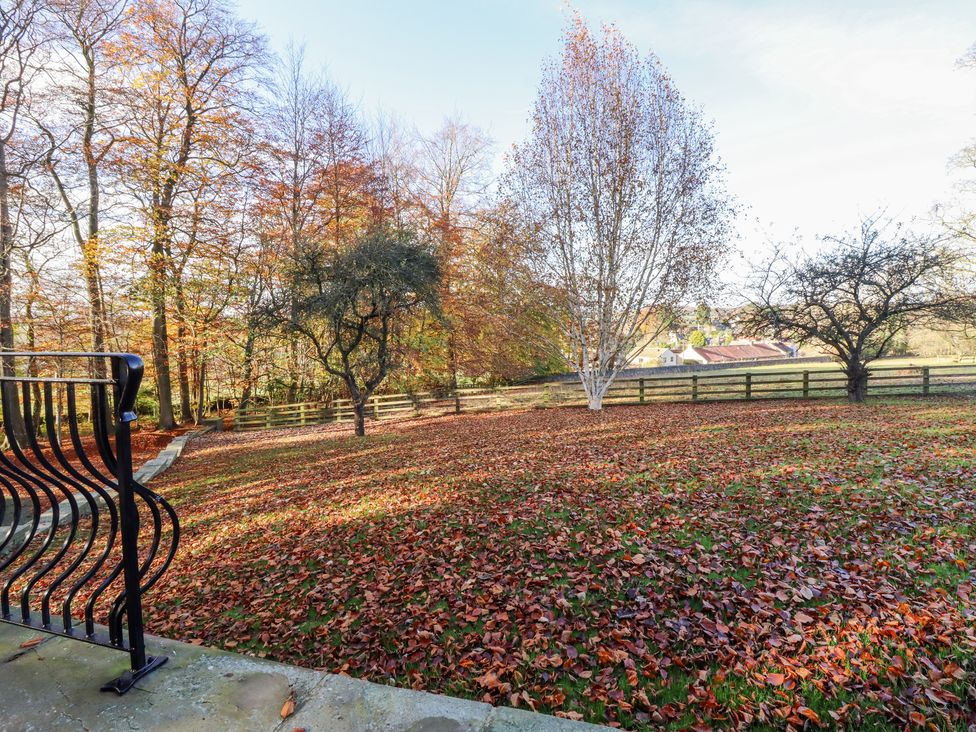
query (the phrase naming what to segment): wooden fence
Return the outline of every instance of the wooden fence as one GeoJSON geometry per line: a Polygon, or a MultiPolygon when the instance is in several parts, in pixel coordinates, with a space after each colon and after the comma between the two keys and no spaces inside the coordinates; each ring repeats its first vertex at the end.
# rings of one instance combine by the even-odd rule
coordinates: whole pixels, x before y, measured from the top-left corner
{"type": "MultiPolygon", "coordinates": [[[[834,398],[846,396],[846,378],[837,368],[823,369],[687,374],[620,380],[613,383],[604,399],[605,405],[662,402],[696,402],[743,399],[834,398]]],[[[523,408],[586,405],[586,398],[578,381],[510,387],[459,390],[457,394],[384,394],[371,397],[367,407],[367,417],[380,419],[452,413],[458,408],[462,412],[490,411],[523,408]]],[[[916,367],[872,367],[868,387],[868,396],[943,395],[976,392],[976,364],[916,367]]],[[[338,399],[329,404],[317,402],[252,407],[236,414],[234,424],[236,430],[293,427],[353,420],[353,411],[349,399],[338,399]]]]}

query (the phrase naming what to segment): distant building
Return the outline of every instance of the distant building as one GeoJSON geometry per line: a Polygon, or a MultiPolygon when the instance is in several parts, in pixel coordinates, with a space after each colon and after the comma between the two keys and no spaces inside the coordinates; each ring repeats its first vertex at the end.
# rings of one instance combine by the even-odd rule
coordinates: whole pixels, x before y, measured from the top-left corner
{"type": "Polygon", "coordinates": [[[770,346],[781,351],[791,358],[797,357],[799,353],[799,348],[795,345],[782,342],[774,342],[756,341],[745,339],[734,339],[728,345],[759,345],[770,346]]]}
{"type": "Polygon", "coordinates": [[[778,342],[774,343],[745,341],[739,341],[725,346],[711,346],[695,347],[690,345],[678,355],[682,363],[712,364],[719,363],[730,363],[738,361],[750,361],[795,358],[798,350],[793,346],[778,342]]]}
{"type": "Polygon", "coordinates": [[[666,348],[659,354],[658,361],[660,366],[677,366],[680,362],[679,354],[669,348],[666,348]]]}

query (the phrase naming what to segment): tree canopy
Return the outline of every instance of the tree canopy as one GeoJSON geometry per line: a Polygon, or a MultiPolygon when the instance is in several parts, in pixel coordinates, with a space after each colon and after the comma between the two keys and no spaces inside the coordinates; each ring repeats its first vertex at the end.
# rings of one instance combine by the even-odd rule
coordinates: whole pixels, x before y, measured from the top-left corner
{"type": "Polygon", "coordinates": [[[422,242],[412,232],[378,225],[345,250],[331,251],[316,246],[302,247],[295,260],[296,296],[289,310],[278,317],[287,318],[287,327],[309,340],[322,367],[345,384],[355,412],[357,435],[365,434],[364,412],[367,401],[401,357],[406,316],[422,308],[435,315],[439,313],[438,287],[441,279],[441,267],[430,246],[422,242]]]}
{"type": "Polygon", "coordinates": [[[944,236],[919,234],[875,216],[864,219],[856,232],[823,238],[824,248],[815,254],[793,257],[780,252],[755,274],[750,303],[738,325],[757,335],[819,345],[841,362],[848,378],[848,395],[852,402],[865,400],[869,363],[888,354],[896,340],[908,328],[925,322],[958,320],[974,308],[972,285],[963,254],[944,236]]]}

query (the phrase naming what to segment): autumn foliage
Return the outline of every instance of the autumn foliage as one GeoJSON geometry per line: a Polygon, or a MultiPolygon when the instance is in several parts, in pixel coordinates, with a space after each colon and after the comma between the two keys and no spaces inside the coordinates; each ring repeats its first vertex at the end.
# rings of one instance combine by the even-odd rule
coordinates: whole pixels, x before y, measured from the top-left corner
{"type": "Polygon", "coordinates": [[[159,487],[177,506],[186,532],[176,564],[149,599],[153,632],[378,681],[443,692],[635,729],[684,728],[814,727],[963,729],[974,723],[976,502],[976,406],[968,402],[896,400],[853,410],[841,404],[804,402],[616,407],[598,415],[572,408],[381,423],[364,444],[339,427],[213,436],[197,442],[159,487]]]}

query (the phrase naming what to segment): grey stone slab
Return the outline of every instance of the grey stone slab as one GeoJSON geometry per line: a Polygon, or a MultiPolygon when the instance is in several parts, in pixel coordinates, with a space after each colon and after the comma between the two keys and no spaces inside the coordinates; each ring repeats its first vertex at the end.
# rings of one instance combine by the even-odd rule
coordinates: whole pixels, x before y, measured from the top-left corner
{"type": "Polygon", "coordinates": [[[581,732],[605,730],[606,727],[579,722],[547,715],[538,714],[525,710],[506,707],[497,707],[494,712],[485,732],[581,732]]]}
{"type": "Polygon", "coordinates": [[[170,660],[124,696],[97,691],[100,684],[118,676],[128,668],[128,654],[61,638],[56,638],[0,666],[5,683],[0,685],[0,706],[4,711],[3,729],[26,731],[56,729],[129,730],[273,730],[280,722],[280,709],[291,693],[307,695],[319,679],[315,671],[259,662],[243,657],[150,638],[150,653],[167,656],[170,660]]]}
{"type": "Polygon", "coordinates": [[[53,638],[23,654],[18,655],[0,665],[0,676],[5,680],[0,686],[0,707],[3,711],[3,729],[29,732],[59,729],[72,730],[117,729],[116,721],[128,718],[133,709],[144,708],[143,702],[136,697],[126,698],[131,709],[119,708],[108,695],[98,696],[98,681],[107,681],[126,671],[128,658],[126,654],[96,647],[69,639],[53,638]],[[104,679],[90,673],[95,666],[104,679]]]}
{"type": "Polygon", "coordinates": [[[489,704],[369,683],[365,689],[364,700],[366,706],[370,732],[479,732],[485,726],[492,708],[489,704]]]}
{"type": "Polygon", "coordinates": [[[325,674],[319,685],[313,689],[307,700],[296,699],[296,713],[282,722],[280,729],[284,732],[294,729],[304,729],[308,732],[366,732],[368,728],[368,718],[364,697],[367,684],[361,681],[338,675],[325,674]]]}
{"type": "Polygon", "coordinates": [[[35,631],[0,623],[0,730],[16,732],[39,732],[49,730],[146,730],[198,732],[222,730],[285,732],[300,728],[310,732],[434,732],[583,732],[600,728],[518,710],[498,709],[482,703],[381,685],[155,637],[146,638],[149,654],[165,656],[169,662],[141,681],[123,697],[98,691],[99,686],[128,669],[128,654],[52,635],[35,647],[23,649],[21,644],[40,635],[35,631]],[[295,713],[284,720],[279,716],[283,705],[290,696],[295,700],[295,713]]]}
{"type": "Polygon", "coordinates": [[[29,649],[22,648],[22,644],[41,638],[43,643],[53,640],[53,636],[40,633],[33,629],[8,626],[6,630],[0,634],[0,664],[29,652],[29,649]]]}

